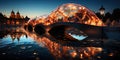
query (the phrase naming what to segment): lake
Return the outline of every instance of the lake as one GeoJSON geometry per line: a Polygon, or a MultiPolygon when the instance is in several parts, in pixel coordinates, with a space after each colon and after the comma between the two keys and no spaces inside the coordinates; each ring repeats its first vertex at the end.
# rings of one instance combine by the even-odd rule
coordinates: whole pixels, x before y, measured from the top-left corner
{"type": "MultiPolygon", "coordinates": [[[[16,28],[2,29],[0,31],[0,60],[18,60],[50,60],[107,60],[120,59],[120,41],[118,39],[116,40],[112,38],[102,39],[103,38],[95,39],[97,38],[88,39],[80,41],[73,41],[65,39],[58,39],[53,36],[50,34],[49,33],[41,35],[37,34],[38,33],[28,31],[21,27],[20,28],[16,28]]],[[[108,35],[109,37],[113,36],[112,33],[114,34],[114,32],[110,32],[108,35]]],[[[117,33],[115,32],[115,34],[119,34],[117,33]]]]}

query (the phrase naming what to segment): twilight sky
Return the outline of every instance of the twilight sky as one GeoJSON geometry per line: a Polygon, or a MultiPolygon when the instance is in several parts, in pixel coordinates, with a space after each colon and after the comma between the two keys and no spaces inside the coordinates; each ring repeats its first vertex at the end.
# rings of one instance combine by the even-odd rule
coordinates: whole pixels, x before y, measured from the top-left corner
{"type": "Polygon", "coordinates": [[[120,8],[120,0],[0,0],[0,12],[1,12],[7,16],[9,16],[12,10],[16,11],[15,12],[19,11],[21,14],[21,15],[26,16],[26,15],[31,18],[35,18],[34,17],[43,15],[50,14],[50,12],[57,8],[59,6],[66,3],[73,3],[80,4],[87,7],[88,8],[93,11],[98,12],[98,11],[102,4],[106,10],[106,12],[113,12],[111,11],[115,8],[120,8]]]}

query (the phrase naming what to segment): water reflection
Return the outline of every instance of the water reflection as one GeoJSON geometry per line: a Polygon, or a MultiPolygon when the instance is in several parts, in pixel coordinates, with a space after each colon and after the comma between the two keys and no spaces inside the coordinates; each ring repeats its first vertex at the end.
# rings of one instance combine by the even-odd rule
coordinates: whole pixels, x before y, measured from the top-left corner
{"type": "Polygon", "coordinates": [[[118,57],[120,56],[119,53],[120,53],[119,51],[120,49],[115,47],[114,48],[112,47],[107,47],[103,46],[99,43],[97,42],[99,41],[95,42],[93,41],[95,40],[90,40],[88,41],[96,43],[95,45],[93,44],[87,44],[90,42],[86,41],[80,42],[76,41],[78,42],[71,41],[57,40],[48,33],[49,34],[39,35],[35,34],[37,33],[32,33],[27,31],[22,28],[16,28],[18,29],[5,30],[0,32],[4,33],[5,34],[0,34],[0,36],[2,36],[0,40],[0,56],[2,56],[5,60],[7,56],[8,58],[13,59],[23,59],[27,60],[25,59],[36,60],[76,60],[74,59],[78,60],[82,59],[83,60],[105,60],[110,59],[108,60],[112,59],[112,58],[117,56],[118,57]],[[99,46],[94,46],[97,45],[99,46]],[[117,49],[119,50],[116,50],[117,49]]]}
{"type": "Polygon", "coordinates": [[[15,28],[17,29],[8,29],[1,31],[0,30],[1,35],[0,33],[1,38],[2,39],[0,39],[2,44],[4,45],[5,44],[13,43],[18,44],[18,43],[31,42],[28,40],[31,40],[31,38],[28,38],[27,34],[25,32],[24,33],[22,29],[15,28]]]}
{"type": "Polygon", "coordinates": [[[68,38],[69,37],[70,38],[71,36],[71,39],[75,39],[80,41],[83,40],[88,37],[87,34],[86,34],[79,30],[74,28],[68,28],[65,32],[68,38]]]}
{"type": "Polygon", "coordinates": [[[51,54],[49,53],[48,49],[47,49],[43,47],[43,44],[41,44],[41,45],[37,43],[34,39],[34,38],[29,37],[26,32],[23,28],[14,28],[16,29],[12,28],[14,29],[8,29],[0,31],[1,32],[0,37],[1,35],[0,44],[0,57],[1,55],[0,59],[9,60],[7,59],[18,60],[24,59],[22,60],[26,60],[30,59],[28,60],[33,60],[41,58],[42,60],[46,60],[50,59],[53,60],[53,58],[51,54]],[[44,58],[47,56],[49,58],[44,58]],[[3,33],[5,34],[2,34],[3,33]]]}
{"type": "MultiPolygon", "coordinates": [[[[49,40],[51,39],[55,39],[53,38],[47,38],[51,36],[47,35],[43,36],[37,36],[36,34],[32,33],[28,33],[29,36],[33,38],[34,38],[35,41],[41,45],[42,43],[42,46],[46,47],[55,58],[55,60],[59,60],[74,59],[89,59],[93,57],[95,55],[102,52],[103,49],[100,47],[82,47],[68,46],[64,46],[60,43],[62,42],[56,42],[49,40]]],[[[67,42],[66,43],[67,45],[67,42]]]]}

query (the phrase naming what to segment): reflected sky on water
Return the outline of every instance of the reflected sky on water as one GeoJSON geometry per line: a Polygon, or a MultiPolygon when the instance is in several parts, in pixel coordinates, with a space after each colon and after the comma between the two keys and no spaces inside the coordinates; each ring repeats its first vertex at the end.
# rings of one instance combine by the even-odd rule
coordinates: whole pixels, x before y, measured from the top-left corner
{"type": "Polygon", "coordinates": [[[119,46],[119,42],[118,41],[115,47],[114,45],[114,47],[108,44],[109,45],[105,44],[109,42],[110,41],[105,40],[105,43],[101,44],[101,41],[94,41],[95,40],[93,38],[91,41],[91,39],[87,41],[71,41],[57,40],[49,34],[39,35],[33,32],[29,32],[25,30],[22,28],[16,28],[18,29],[14,29],[8,30],[10,29],[5,30],[1,30],[0,33],[0,57],[1,55],[0,59],[14,59],[18,60],[22,59],[27,60],[25,59],[34,60],[81,60],[79,59],[86,60],[108,60],[108,59],[110,60],[116,58],[118,58],[120,55],[120,51],[119,53],[120,48],[117,46],[119,46]],[[97,45],[99,46],[97,46],[93,45],[96,44],[97,45]],[[92,43],[94,42],[94,44],[92,43]]]}
{"type": "Polygon", "coordinates": [[[13,41],[13,38],[9,35],[8,34],[5,38],[1,39],[1,43],[0,41],[1,45],[5,45],[14,43],[15,45],[20,44],[26,44],[29,43],[27,44],[32,43],[35,41],[33,39],[29,37],[28,39],[25,35],[24,35],[19,38],[20,39],[15,38],[13,41]]]}

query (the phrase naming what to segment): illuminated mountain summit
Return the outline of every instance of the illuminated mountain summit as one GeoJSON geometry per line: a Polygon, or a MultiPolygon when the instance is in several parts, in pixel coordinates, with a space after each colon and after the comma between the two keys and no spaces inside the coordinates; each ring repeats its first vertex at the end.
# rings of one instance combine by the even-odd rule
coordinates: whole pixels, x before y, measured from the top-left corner
{"type": "Polygon", "coordinates": [[[39,19],[36,21],[40,20],[38,21],[44,20],[44,23],[42,22],[44,25],[48,25],[58,22],[69,22],[78,23],[91,25],[100,26],[104,26],[103,22],[96,16],[94,12],[93,12],[89,9],[81,5],[72,3],[67,3],[69,4],[64,4],[60,6],[56,9],[53,11],[52,12],[52,13],[47,16],[47,17],[43,19],[39,19]]]}

